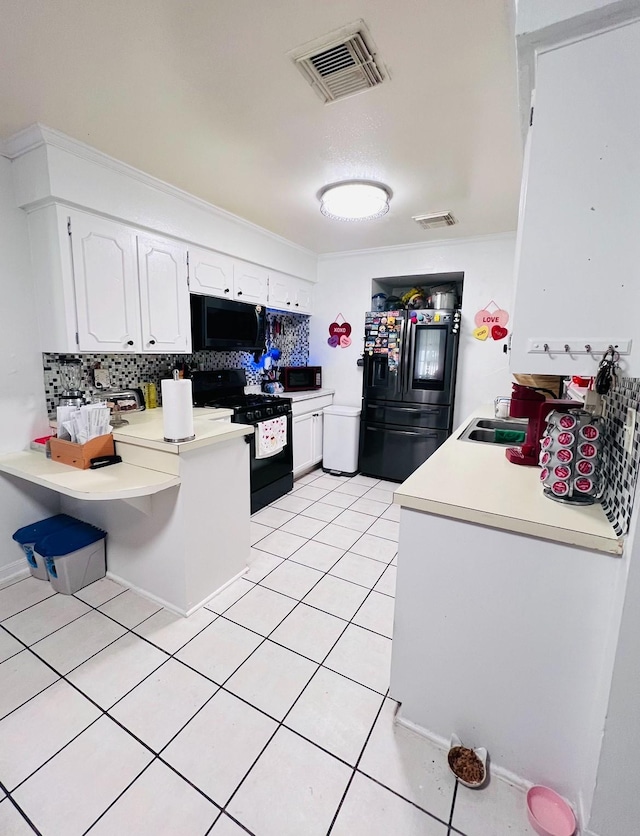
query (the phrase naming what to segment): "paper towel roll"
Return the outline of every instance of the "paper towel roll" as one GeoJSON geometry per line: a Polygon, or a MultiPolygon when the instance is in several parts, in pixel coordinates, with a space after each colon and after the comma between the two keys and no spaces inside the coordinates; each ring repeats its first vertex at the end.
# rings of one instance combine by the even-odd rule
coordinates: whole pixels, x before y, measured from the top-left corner
{"type": "Polygon", "coordinates": [[[161,381],[164,440],[175,443],[192,440],[195,436],[193,421],[192,390],[191,380],[181,379],[177,380],[165,379],[161,381]]]}

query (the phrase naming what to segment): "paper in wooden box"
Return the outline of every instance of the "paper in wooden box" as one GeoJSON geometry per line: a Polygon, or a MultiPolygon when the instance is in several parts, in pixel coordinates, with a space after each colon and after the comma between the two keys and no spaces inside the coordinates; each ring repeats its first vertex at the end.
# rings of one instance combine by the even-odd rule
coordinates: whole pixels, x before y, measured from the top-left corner
{"type": "Polygon", "coordinates": [[[51,460],[74,467],[82,469],[89,469],[92,459],[108,455],[114,455],[115,449],[113,435],[108,434],[94,438],[83,444],[74,443],[57,438],[50,438],[51,460]]]}

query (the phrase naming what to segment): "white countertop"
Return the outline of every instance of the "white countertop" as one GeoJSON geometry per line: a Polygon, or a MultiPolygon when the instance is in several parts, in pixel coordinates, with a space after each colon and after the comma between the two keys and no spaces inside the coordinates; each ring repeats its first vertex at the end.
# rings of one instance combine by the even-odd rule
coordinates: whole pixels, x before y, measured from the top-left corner
{"type": "Polygon", "coordinates": [[[394,492],[394,502],[404,507],[594,550],[618,555],[622,553],[623,539],[616,535],[600,504],[584,507],[572,506],[556,502],[544,496],[539,480],[539,468],[514,465],[505,458],[505,446],[460,441],[459,437],[471,420],[477,417],[493,417],[493,408],[488,406],[477,411],[457,429],[447,441],[394,492]]]}
{"type": "Polygon", "coordinates": [[[288,392],[280,393],[277,397],[289,398],[293,401],[301,401],[321,397],[333,395],[336,390],[328,389],[317,389],[315,390],[306,390],[294,392],[288,392]]]}
{"type": "Polygon", "coordinates": [[[126,499],[151,495],[180,484],[179,477],[146,468],[124,463],[114,465],[94,470],[83,470],[52,461],[39,451],[23,451],[0,456],[0,471],[81,500],[99,500],[126,499]]]}
{"type": "Polygon", "coordinates": [[[174,443],[164,441],[162,407],[125,415],[130,424],[113,430],[113,436],[115,441],[177,454],[244,436],[254,432],[254,427],[238,423],[218,422],[215,420],[233,415],[232,409],[194,408],[194,429],[196,437],[193,441],[174,443]]]}

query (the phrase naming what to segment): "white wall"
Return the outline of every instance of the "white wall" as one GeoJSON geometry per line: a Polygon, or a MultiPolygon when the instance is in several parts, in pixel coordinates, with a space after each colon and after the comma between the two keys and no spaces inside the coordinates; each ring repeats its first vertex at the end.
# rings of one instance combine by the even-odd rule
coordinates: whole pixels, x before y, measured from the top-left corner
{"type": "Polygon", "coordinates": [[[503,352],[504,341],[479,342],[472,335],[475,313],[493,300],[500,306],[511,311],[515,234],[457,241],[435,242],[430,244],[388,248],[320,256],[318,271],[319,283],[314,289],[314,315],[311,319],[310,363],[323,365],[323,385],[335,389],[335,403],[359,406],[362,394],[362,369],[355,364],[363,349],[364,313],[371,309],[371,283],[373,279],[461,271],[465,273],[454,424],[459,422],[479,405],[493,400],[499,394],[509,394],[511,388],[507,356],[503,352]],[[352,326],[352,345],[348,348],[330,348],[327,343],[329,325],[340,312],[352,326]]]}
{"type": "Polygon", "coordinates": [[[598,361],[587,354],[528,354],[528,339],[572,345],[633,339],[634,345],[625,370],[631,376],[640,376],[640,328],[637,314],[640,292],[635,276],[640,258],[640,163],[640,88],[629,80],[637,76],[640,50],[640,21],[544,53],[538,57],[535,108],[518,235],[516,310],[510,367],[516,372],[595,375],[598,361]]]}
{"type": "Polygon", "coordinates": [[[633,754],[640,745],[640,534],[639,527],[640,497],[638,493],[634,513],[634,521],[629,539],[629,568],[625,599],[611,684],[611,690],[595,791],[589,824],[589,832],[601,836],[619,836],[638,832],[640,819],[640,795],[637,790],[636,772],[633,766],[633,754]]]}
{"type": "MultiPolygon", "coordinates": [[[[48,425],[44,396],[42,361],[35,336],[34,298],[30,270],[26,214],[14,206],[11,184],[11,163],[0,156],[0,291],[3,299],[0,311],[0,455],[25,448],[32,438],[45,434],[48,425]]],[[[17,528],[58,510],[58,500],[56,494],[0,474],[0,584],[25,564],[10,537],[17,528]]]]}

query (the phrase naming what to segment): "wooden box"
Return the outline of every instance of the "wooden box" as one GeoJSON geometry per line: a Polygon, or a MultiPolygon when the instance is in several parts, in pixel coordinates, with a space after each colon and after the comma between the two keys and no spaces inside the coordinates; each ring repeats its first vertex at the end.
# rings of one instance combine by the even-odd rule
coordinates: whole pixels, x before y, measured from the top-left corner
{"type": "Polygon", "coordinates": [[[113,435],[108,434],[94,438],[83,444],[74,443],[56,438],[50,438],[51,460],[74,467],[82,469],[88,469],[91,463],[91,459],[107,455],[114,455],[115,449],[113,435]]]}

